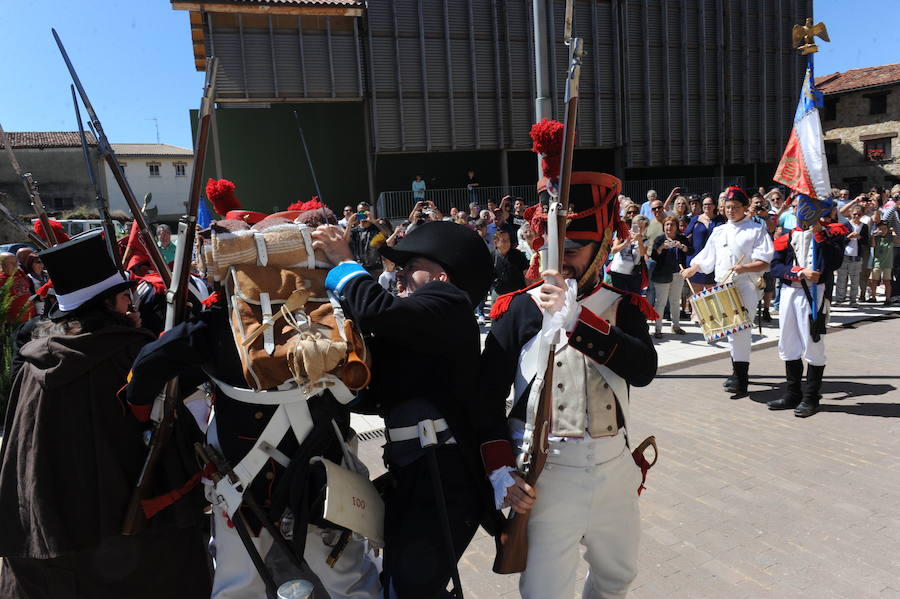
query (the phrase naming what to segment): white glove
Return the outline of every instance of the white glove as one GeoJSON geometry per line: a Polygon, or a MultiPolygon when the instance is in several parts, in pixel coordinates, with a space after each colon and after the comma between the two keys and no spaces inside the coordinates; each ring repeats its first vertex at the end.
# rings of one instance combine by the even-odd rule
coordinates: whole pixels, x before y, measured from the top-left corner
{"type": "Polygon", "coordinates": [[[545,320],[543,330],[548,339],[555,337],[557,331],[571,332],[575,327],[580,313],[581,307],[577,302],[577,282],[573,279],[565,279],[566,288],[566,292],[561,305],[558,310],[550,314],[545,312],[544,316],[545,320]]]}

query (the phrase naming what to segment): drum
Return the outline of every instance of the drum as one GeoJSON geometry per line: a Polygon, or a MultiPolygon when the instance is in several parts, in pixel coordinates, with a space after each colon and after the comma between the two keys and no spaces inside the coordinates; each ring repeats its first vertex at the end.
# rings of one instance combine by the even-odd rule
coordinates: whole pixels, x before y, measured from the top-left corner
{"type": "Polygon", "coordinates": [[[712,343],[746,328],[751,328],[752,324],[748,310],[743,306],[740,295],[734,283],[729,282],[706,289],[690,297],[693,313],[698,319],[707,342],[712,343]]]}

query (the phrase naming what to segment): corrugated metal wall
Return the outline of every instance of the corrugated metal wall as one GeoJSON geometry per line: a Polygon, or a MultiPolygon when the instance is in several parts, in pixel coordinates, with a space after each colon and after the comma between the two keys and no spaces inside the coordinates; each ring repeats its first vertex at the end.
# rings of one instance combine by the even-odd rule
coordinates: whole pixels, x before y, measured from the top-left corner
{"type": "MultiPolygon", "coordinates": [[[[534,65],[532,0],[377,0],[369,3],[365,18],[295,20],[287,30],[282,17],[215,24],[220,15],[207,15],[209,50],[220,58],[219,97],[231,99],[368,99],[375,153],[530,148],[528,130],[534,119],[534,65]]],[[[776,162],[784,146],[802,78],[801,59],[790,46],[790,28],[811,13],[812,0],[576,0],[575,27],[587,50],[582,75],[577,144],[585,148],[624,147],[625,168],[776,162]]],[[[568,55],[561,39],[565,0],[548,0],[549,54],[556,93],[551,102],[557,119],[562,117],[568,55]]]]}

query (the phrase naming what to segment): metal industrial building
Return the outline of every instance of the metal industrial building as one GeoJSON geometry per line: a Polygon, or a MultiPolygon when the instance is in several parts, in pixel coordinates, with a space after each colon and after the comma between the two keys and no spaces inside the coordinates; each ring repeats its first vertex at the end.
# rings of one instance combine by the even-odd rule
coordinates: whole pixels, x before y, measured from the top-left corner
{"type": "MultiPolygon", "coordinates": [[[[548,22],[549,75],[556,94],[549,100],[555,117],[563,118],[567,52],[562,39],[565,0],[286,0],[172,0],[173,8],[189,10],[196,68],[203,69],[207,55],[219,57],[215,144],[206,170],[236,179],[242,200],[266,209],[310,196],[312,187],[292,113],[298,110],[327,202],[350,203],[392,190],[407,190],[414,174],[423,174],[430,188],[462,187],[467,169],[474,169],[482,185],[532,184],[536,175],[528,135],[535,107],[535,12],[548,22]]],[[[575,30],[586,41],[577,134],[576,168],[612,171],[627,181],[706,177],[710,185],[742,176],[749,183],[768,184],[787,138],[803,74],[802,58],[791,47],[791,27],[812,15],[812,0],[576,0],[575,30]]]]}

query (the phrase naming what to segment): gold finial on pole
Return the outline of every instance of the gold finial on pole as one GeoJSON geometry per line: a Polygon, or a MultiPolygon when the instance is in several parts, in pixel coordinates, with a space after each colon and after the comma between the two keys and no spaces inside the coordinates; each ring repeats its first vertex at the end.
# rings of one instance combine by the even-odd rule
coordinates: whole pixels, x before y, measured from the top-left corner
{"type": "Polygon", "coordinates": [[[814,38],[817,37],[826,42],[830,42],[826,27],[824,23],[820,22],[813,25],[812,18],[807,18],[805,25],[795,25],[792,30],[792,45],[804,55],[814,53],[818,51],[818,47],[814,42],[814,38]]]}

